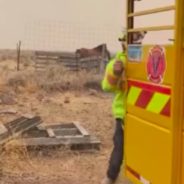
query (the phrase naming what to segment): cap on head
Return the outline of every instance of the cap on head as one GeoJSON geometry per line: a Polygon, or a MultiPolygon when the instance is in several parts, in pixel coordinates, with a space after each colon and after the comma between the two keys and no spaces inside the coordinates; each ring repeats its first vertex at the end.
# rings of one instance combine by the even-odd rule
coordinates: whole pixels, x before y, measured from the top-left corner
{"type": "Polygon", "coordinates": [[[127,35],[123,34],[118,37],[118,41],[123,42],[127,41],[126,40],[126,36],[127,35]]]}

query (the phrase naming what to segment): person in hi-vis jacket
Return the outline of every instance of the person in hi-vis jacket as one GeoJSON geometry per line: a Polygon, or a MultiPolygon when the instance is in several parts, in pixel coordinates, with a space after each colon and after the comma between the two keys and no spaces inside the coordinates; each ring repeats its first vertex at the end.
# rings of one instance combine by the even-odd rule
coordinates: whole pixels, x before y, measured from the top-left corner
{"type": "Polygon", "coordinates": [[[123,159],[124,136],[124,117],[126,112],[125,105],[126,90],[125,84],[126,86],[125,77],[125,68],[126,56],[125,52],[126,48],[125,43],[125,37],[121,37],[123,38],[119,38],[119,40],[122,44],[122,50],[124,51],[118,52],[117,52],[115,57],[109,61],[106,67],[105,73],[104,77],[102,81],[102,89],[107,92],[111,92],[114,94],[114,98],[112,106],[113,115],[116,123],[115,130],[113,138],[114,147],[113,148],[109,162],[109,164],[106,177],[102,180],[101,184],[114,184],[119,174],[123,159]]]}

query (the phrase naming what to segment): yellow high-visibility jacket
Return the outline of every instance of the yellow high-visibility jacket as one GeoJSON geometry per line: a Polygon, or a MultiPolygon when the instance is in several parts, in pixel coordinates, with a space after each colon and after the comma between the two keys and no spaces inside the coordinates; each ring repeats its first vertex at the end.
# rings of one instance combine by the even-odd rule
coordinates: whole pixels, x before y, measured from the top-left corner
{"type": "Polygon", "coordinates": [[[115,95],[112,106],[112,110],[113,112],[114,118],[118,118],[123,119],[125,115],[126,110],[125,107],[125,102],[126,92],[127,91],[123,90],[122,83],[122,79],[123,77],[119,79],[115,75],[113,71],[113,66],[116,60],[121,60],[125,67],[126,57],[125,53],[119,52],[118,52],[114,58],[110,60],[106,67],[105,74],[102,83],[102,89],[107,92],[111,92],[115,95]],[[118,82],[113,82],[118,80],[118,82]]]}

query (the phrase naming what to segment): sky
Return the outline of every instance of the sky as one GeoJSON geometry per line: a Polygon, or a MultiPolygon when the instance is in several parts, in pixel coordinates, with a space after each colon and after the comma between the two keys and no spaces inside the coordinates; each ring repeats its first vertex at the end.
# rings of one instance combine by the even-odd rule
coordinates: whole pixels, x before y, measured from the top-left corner
{"type": "MultiPolygon", "coordinates": [[[[103,42],[107,44],[110,50],[115,50],[120,48],[117,39],[123,27],[126,27],[126,0],[0,0],[0,48],[15,48],[18,40],[21,40],[25,49],[31,49],[38,50],[36,49],[51,50],[73,50],[79,47],[92,47],[103,42]]],[[[173,24],[174,20],[173,12],[167,12],[154,16],[140,17],[136,19],[136,27],[154,25],[163,25],[163,21],[166,24],[173,24]]],[[[155,0],[153,1],[149,0],[144,0],[136,3],[136,11],[142,10],[148,8],[160,7],[166,5],[172,5],[174,0],[155,0]]],[[[152,41],[160,40],[157,34],[154,33],[147,36],[147,41],[152,37],[152,41]]],[[[161,33],[165,40],[172,36],[173,32],[161,33]]]]}

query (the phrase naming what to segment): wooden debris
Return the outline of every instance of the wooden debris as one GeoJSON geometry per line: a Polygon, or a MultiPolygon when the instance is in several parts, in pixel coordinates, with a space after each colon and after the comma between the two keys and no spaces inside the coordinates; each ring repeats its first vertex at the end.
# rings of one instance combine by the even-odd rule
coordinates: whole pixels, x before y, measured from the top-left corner
{"type": "Polygon", "coordinates": [[[0,124],[0,134],[3,134],[7,132],[8,131],[6,127],[2,124],[0,124]]]}
{"type": "Polygon", "coordinates": [[[76,127],[80,132],[83,136],[89,136],[89,133],[81,126],[79,122],[74,122],[74,124],[76,127]]]}
{"type": "Polygon", "coordinates": [[[16,114],[18,112],[14,109],[2,109],[4,110],[0,110],[0,114],[16,114]]]}
{"type": "Polygon", "coordinates": [[[47,132],[50,138],[51,137],[55,137],[55,133],[54,133],[53,129],[49,128],[48,127],[47,132]]]}
{"type": "Polygon", "coordinates": [[[57,146],[68,146],[72,149],[99,149],[100,147],[100,142],[96,137],[91,135],[81,126],[79,122],[75,122],[71,123],[64,124],[46,125],[40,125],[37,127],[35,127],[28,131],[23,133],[19,142],[19,146],[26,146],[29,148],[42,147],[51,148],[57,146]]]}
{"type": "Polygon", "coordinates": [[[35,117],[35,115],[30,113],[25,113],[27,114],[22,114],[22,117],[24,117],[28,119],[31,119],[35,117]]]}
{"type": "Polygon", "coordinates": [[[20,135],[24,132],[27,131],[33,127],[34,127],[41,123],[41,118],[39,117],[34,117],[30,119],[23,117],[21,117],[5,124],[1,124],[0,127],[0,144],[3,144],[14,138],[19,136],[20,135]]]}

